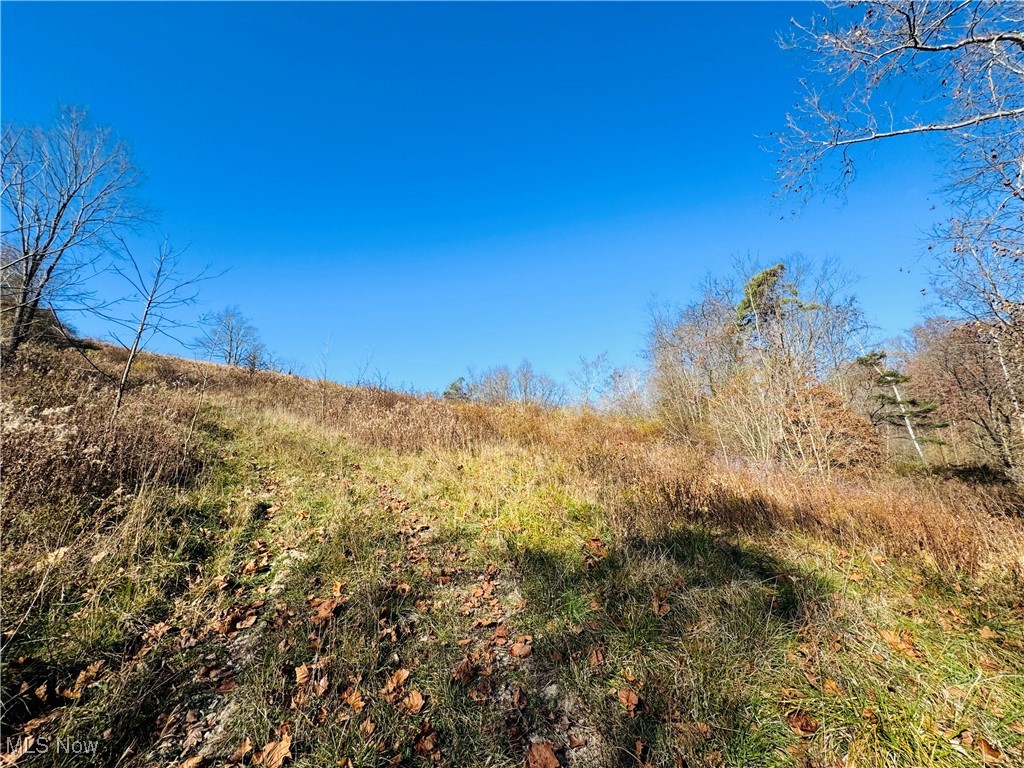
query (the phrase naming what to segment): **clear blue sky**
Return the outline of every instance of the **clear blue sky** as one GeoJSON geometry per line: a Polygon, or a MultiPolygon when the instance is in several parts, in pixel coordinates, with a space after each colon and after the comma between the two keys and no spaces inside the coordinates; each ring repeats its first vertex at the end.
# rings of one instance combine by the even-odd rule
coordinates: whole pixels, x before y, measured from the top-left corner
{"type": "Polygon", "coordinates": [[[2,119],[46,123],[59,103],[79,104],[129,142],[148,178],[143,196],[160,211],[160,227],[177,244],[189,243],[188,259],[230,271],[202,289],[205,309],[238,303],[277,354],[310,365],[330,334],[332,375],[350,379],[369,355],[391,384],[438,390],[467,369],[531,358],[536,368],[562,378],[580,356],[607,352],[617,364],[637,363],[652,298],[685,302],[704,273],[725,269],[732,254],[751,252],[768,262],[794,252],[839,258],[860,275],[861,301],[884,333],[895,333],[918,320],[927,283],[921,235],[933,222],[938,170],[923,145],[912,142],[877,150],[873,163],[865,164],[847,202],[815,202],[797,218],[783,217],[771,203],[773,160],[756,137],[780,128],[796,97],[801,58],[775,44],[792,15],[805,19],[816,10],[808,4],[337,4],[317,3],[46,4],[2,2],[2,119]]]}

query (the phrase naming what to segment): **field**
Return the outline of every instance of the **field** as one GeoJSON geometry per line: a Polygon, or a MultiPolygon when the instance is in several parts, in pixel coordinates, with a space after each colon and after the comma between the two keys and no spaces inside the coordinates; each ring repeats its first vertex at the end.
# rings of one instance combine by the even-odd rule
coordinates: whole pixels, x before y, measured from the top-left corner
{"type": "MultiPolygon", "coordinates": [[[[138,364],[139,383],[112,427],[106,382],[76,351],[36,347],[3,368],[3,729],[5,764],[117,766],[688,766],[1011,766],[1024,759],[1024,498],[1009,485],[917,474],[862,473],[823,479],[725,461],[667,438],[655,424],[584,411],[461,404],[147,355],[138,364]]],[[[90,353],[100,369],[115,371],[119,352],[103,347],[90,353]]]]}

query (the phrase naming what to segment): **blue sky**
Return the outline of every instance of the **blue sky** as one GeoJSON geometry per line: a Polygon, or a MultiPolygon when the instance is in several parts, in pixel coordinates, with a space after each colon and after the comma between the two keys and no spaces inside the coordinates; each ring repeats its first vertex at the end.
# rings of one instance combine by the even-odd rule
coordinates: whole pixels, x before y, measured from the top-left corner
{"type": "MultiPolygon", "coordinates": [[[[802,60],[775,43],[791,17],[807,18],[816,9],[810,4],[639,4],[5,3],[1,7],[3,121],[48,122],[58,103],[79,104],[126,139],[147,176],[143,197],[160,213],[160,229],[188,250],[188,262],[229,271],[203,287],[203,309],[239,304],[278,355],[310,366],[329,335],[332,376],[349,380],[369,360],[392,384],[439,390],[467,369],[530,359],[537,368],[562,379],[578,358],[606,352],[619,365],[639,362],[651,300],[686,302],[705,273],[726,270],[732,255],[750,253],[769,263],[795,252],[839,259],[862,277],[856,291],[884,336],[907,328],[921,316],[927,279],[922,235],[934,221],[940,169],[923,143],[911,142],[875,149],[845,201],[819,200],[793,218],[772,204],[774,160],[757,137],[780,128],[796,98],[802,60]]],[[[79,328],[98,335],[104,329],[80,320],[79,328]]]]}

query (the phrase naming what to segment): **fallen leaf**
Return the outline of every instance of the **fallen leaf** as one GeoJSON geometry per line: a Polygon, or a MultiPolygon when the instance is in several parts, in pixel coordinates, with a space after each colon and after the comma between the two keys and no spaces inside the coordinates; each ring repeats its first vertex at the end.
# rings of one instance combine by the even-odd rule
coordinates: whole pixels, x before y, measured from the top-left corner
{"type": "Polygon", "coordinates": [[[434,761],[439,761],[441,756],[438,744],[438,738],[436,733],[428,721],[425,719],[413,743],[414,753],[422,757],[428,757],[434,761]]]}
{"type": "Polygon", "coordinates": [[[639,698],[635,691],[627,687],[619,690],[617,694],[617,698],[631,717],[634,713],[639,702],[639,698]]]}
{"type": "Polygon", "coordinates": [[[452,679],[461,683],[469,683],[477,673],[476,667],[472,660],[467,656],[457,664],[452,673],[452,679]]]}
{"type": "Polygon", "coordinates": [[[344,700],[357,714],[364,708],[365,704],[359,690],[354,687],[342,695],[344,700]]]}
{"type": "Polygon", "coordinates": [[[295,675],[298,686],[304,687],[309,678],[310,670],[307,664],[303,664],[296,668],[295,669],[295,675]]]}
{"type": "Polygon", "coordinates": [[[922,653],[914,646],[913,637],[908,630],[904,630],[898,633],[890,630],[879,630],[879,634],[893,648],[901,652],[909,658],[916,660],[922,659],[922,653]]]}
{"type": "Polygon", "coordinates": [[[292,757],[290,750],[291,738],[287,730],[283,730],[281,734],[280,740],[268,742],[259,753],[259,758],[254,757],[253,762],[255,764],[266,766],[266,768],[280,768],[286,760],[292,757]]]}
{"type": "Polygon", "coordinates": [[[978,747],[982,754],[984,762],[997,762],[1001,760],[1003,756],[1000,750],[999,750],[984,738],[978,738],[978,747]]]}
{"type": "Polygon", "coordinates": [[[251,741],[246,735],[236,750],[228,760],[229,763],[236,763],[241,762],[244,758],[252,749],[251,741]]]}
{"type": "Polygon", "coordinates": [[[382,689],[381,694],[385,699],[393,703],[396,698],[401,687],[408,678],[411,670],[402,668],[395,671],[389,678],[384,688],[382,689]]]}
{"type": "Polygon", "coordinates": [[[410,714],[415,715],[419,713],[423,708],[426,701],[420,692],[413,690],[401,701],[401,707],[410,714]]]}
{"type": "Polygon", "coordinates": [[[310,603],[315,610],[310,616],[310,620],[314,625],[318,626],[332,619],[345,601],[345,597],[335,597],[326,599],[315,599],[310,603]]]}
{"type": "Polygon", "coordinates": [[[652,599],[652,609],[655,615],[659,617],[665,616],[670,610],[670,605],[656,595],[652,599]]]}
{"type": "Polygon", "coordinates": [[[836,696],[843,694],[844,690],[838,682],[831,678],[826,678],[822,684],[822,688],[825,693],[829,695],[836,696]]]}
{"type": "Polygon", "coordinates": [[[809,736],[815,733],[819,729],[819,724],[805,712],[799,710],[790,714],[787,718],[790,727],[793,732],[800,736],[809,736]]]}
{"type": "Polygon", "coordinates": [[[531,745],[528,750],[527,755],[527,762],[528,768],[560,768],[560,764],[551,744],[547,742],[539,742],[531,745]]]}
{"type": "Polygon", "coordinates": [[[587,740],[571,735],[570,734],[568,742],[568,747],[573,750],[581,748],[587,746],[587,740]]]}
{"type": "Polygon", "coordinates": [[[604,663],[604,654],[601,648],[594,648],[589,655],[589,665],[592,667],[598,667],[604,663]]]}
{"type": "Polygon", "coordinates": [[[512,646],[510,650],[511,655],[518,658],[525,658],[531,655],[533,638],[529,635],[524,635],[517,638],[516,642],[512,646]]]}

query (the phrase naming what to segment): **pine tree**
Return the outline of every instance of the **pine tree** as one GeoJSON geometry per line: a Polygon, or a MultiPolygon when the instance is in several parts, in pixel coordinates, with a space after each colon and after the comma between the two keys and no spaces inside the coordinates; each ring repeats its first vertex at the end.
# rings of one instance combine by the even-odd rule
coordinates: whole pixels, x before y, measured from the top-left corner
{"type": "Polygon", "coordinates": [[[869,416],[876,426],[886,425],[898,427],[906,430],[922,462],[927,464],[921,445],[922,442],[940,442],[936,437],[922,437],[919,433],[923,431],[931,431],[945,427],[948,424],[935,418],[938,403],[907,396],[900,390],[900,386],[908,383],[911,378],[895,370],[884,368],[883,364],[887,355],[882,351],[873,351],[862,356],[854,362],[874,371],[876,375],[873,384],[883,390],[872,395],[877,407],[869,416]]]}

